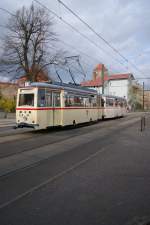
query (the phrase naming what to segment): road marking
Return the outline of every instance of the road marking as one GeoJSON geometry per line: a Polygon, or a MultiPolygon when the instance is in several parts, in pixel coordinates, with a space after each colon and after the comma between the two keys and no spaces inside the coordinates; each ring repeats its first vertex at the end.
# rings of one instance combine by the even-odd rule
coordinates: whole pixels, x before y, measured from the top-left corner
{"type": "Polygon", "coordinates": [[[15,126],[15,123],[10,123],[12,124],[2,124],[4,125],[0,124],[0,128],[8,127],[12,127],[15,126]]]}
{"type": "MultiPolygon", "coordinates": [[[[54,181],[60,177],[66,174],[75,169],[81,165],[85,163],[91,159],[92,158],[93,158],[100,153],[104,152],[106,149],[106,147],[105,147],[91,155],[83,160],[80,161],[68,169],[61,172],[54,176],[55,177],[50,178],[47,180],[43,182],[36,186],[35,186],[27,191],[17,196],[9,201],[6,202],[0,205],[0,209],[4,208],[9,205],[24,197],[29,194],[39,189],[45,185],[52,182],[53,181],[54,181]]],[[[131,122],[134,123],[140,118],[136,118],[131,122]]],[[[123,123],[122,125],[125,125],[127,123],[125,121],[125,124],[123,123]]],[[[130,121],[129,123],[131,123],[130,121]]],[[[120,125],[122,124],[118,124],[120,125]]]]}
{"type": "Polygon", "coordinates": [[[106,150],[106,146],[105,148],[103,147],[102,149],[94,153],[82,160],[75,164],[71,167],[59,173],[51,178],[50,178],[36,186],[23,193],[12,199],[11,200],[4,203],[0,205],[0,209],[2,209],[15,202],[19,200],[29,194],[35,191],[48,184],[49,183],[50,183],[61,177],[66,174],[72,171],[85,163],[96,156],[100,153],[104,152],[106,150]]]}

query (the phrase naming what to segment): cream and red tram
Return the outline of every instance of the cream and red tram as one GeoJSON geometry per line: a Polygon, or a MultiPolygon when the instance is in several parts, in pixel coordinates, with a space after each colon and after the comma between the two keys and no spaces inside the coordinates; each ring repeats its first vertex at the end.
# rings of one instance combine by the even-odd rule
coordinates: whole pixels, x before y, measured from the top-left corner
{"type": "Polygon", "coordinates": [[[43,83],[33,83],[29,86],[18,89],[17,99],[16,116],[16,121],[17,127],[32,127],[36,129],[42,129],[53,126],[63,126],[82,123],[97,120],[102,118],[101,101],[99,96],[98,98],[97,91],[73,85],[64,84],[58,83],[51,84],[43,83]]]}
{"type": "Polygon", "coordinates": [[[103,113],[103,117],[104,119],[109,118],[113,118],[122,117],[126,115],[127,111],[127,103],[125,98],[118,97],[114,96],[107,95],[103,95],[102,98],[103,113]]]}
{"type": "Polygon", "coordinates": [[[51,84],[43,83],[33,83],[29,86],[18,89],[17,99],[16,116],[16,127],[31,127],[37,129],[43,129],[54,126],[62,126],[73,125],[86,122],[99,120],[105,118],[112,118],[117,117],[124,116],[126,112],[125,100],[124,99],[111,96],[102,96],[98,95],[96,91],[78,86],[58,83],[51,84]]]}

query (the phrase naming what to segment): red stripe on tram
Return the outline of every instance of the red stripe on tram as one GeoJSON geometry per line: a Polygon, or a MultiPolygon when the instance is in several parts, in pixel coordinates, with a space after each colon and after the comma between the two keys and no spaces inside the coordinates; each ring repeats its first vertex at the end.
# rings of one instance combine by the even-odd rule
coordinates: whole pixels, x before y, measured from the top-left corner
{"type": "Polygon", "coordinates": [[[27,108],[29,107],[25,108],[20,107],[22,108],[16,108],[16,110],[66,110],[70,109],[68,110],[75,109],[106,109],[104,110],[109,109],[119,109],[116,107],[108,107],[110,108],[106,107],[107,108],[99,107],[101,108],[94,107],[96,108],[90,107],[92,108],[88,107],[90,108],[86,107],[85,108],[83,107],[48,107],[50,108],[46,107],[32,108],[27,108]]]}
{"type": "Polygon", "coordinates": [[[71,109],[69,110],[74,109],[103,109],[101,108],[90,108],[84,107],[86,108],[76,107],[61,107],[53,108],[55,107],[51,108],[47,108],[42,107],[38,108],[16,108],[16,110],[66,110],[71,109]]]}

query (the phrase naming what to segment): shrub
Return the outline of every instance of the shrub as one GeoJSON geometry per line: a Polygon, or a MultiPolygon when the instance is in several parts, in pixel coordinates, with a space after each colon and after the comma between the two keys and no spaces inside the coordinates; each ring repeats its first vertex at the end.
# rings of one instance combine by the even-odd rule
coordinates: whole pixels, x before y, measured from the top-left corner
{"type": "Polygon", "coordinates": [[[1,98],[0,101],[0,109],[1,109],[5,112],[15,112],[16,104],[15,100],[6,98],[1,98]]]}

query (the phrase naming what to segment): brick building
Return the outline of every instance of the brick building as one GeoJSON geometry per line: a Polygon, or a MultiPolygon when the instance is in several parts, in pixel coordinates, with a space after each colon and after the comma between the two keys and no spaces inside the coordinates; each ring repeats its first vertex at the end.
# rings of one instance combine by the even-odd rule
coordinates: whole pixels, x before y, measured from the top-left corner
{"type": "Polygon", "coordinates": [[[0,95],[1,95],[5,97],[10,99],[14,99],[16,96],[16,95],[18,88],[18,84],[9,82],[0,82],[0,95]]]}
{"type": "MultiPolygon", "coordinates": [[[[40,72],[37,71],[37,73],[34,79],[36,82],[46,82],[50,81],[50,77],[49,79],[48,74],[46,71],[42,70],[38,71],[40,72]]],[[[19,87],[21,87],[25,86],[25,82],[29,81],[28,80],[27,76],[25,75],[21,76],[17,81],[17,85],[18,83],[19,87]]]]}

